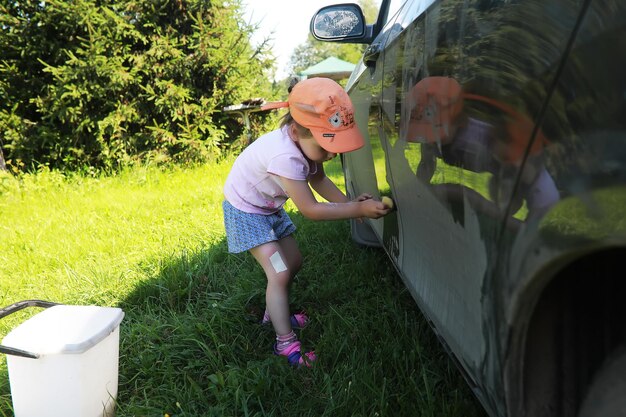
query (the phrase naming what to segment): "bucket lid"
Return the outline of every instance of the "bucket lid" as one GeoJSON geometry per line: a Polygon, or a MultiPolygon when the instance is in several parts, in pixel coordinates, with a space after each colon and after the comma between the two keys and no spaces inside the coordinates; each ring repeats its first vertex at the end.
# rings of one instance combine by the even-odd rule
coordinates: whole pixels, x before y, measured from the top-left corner
{"type": "Polygon", "coordinates": [[[50,354],[80,354],[95,346],[118,327],[124,317],[124,313],[120,308],[88,306],[58,305],[49,308],[32,317],[10,332],[1,342],[5,346],[23,350],[41,355],[50,354]]]}

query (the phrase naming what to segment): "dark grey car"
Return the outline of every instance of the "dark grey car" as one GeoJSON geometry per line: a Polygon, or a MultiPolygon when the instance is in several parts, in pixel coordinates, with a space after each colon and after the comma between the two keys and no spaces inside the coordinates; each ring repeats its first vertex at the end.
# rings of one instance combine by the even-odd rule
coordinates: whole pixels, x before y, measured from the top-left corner
{"type": "Polygon", "coordinates": [[[351,196],[374,191],[394,199],[397,210],[382,219],[352,224],[353,238],[360,243],[383,246],[414,298],[490,416],[626,416],[626,115],[626,3],[622,0],[383,0],[377,23],[367,25],[358,5],[345,4],[323,8],[314,16],[310,26],[317,39],[370,44],[346,87],[355,105],[357,121],[368,144],[362,149],[343,156],[346,187],[351,196]]]}

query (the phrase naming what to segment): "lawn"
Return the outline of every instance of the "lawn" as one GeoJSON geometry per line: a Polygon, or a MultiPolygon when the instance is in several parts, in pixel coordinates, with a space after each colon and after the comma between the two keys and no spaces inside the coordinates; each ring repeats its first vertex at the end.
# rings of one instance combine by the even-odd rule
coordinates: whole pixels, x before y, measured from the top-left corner
{"type": "MultiPolygon", "coordinates": [[[[350,240],[348,221],[314,222],[303,218],[291,204],[286,207],[298,229],[296,236],[304,256],[304,265],[292,288],[292,307],[308,311],[313,323],[299,334],[305,348],[315,349],[320,361],[311,369],[292,370],[282,358],[272,355],[273,332],[258,324],[264,307],[264,275],[249,255],[227,254],[221,215],[222,186],[232,160],[193,168],[135,168],[114,176],[94,178],[63,175],[45,170],[18,180],[9,176],[0,177],[0,214],[3,220],[0,262],[0,306],[34,298],[69,304],[119,306],[126,312],[120,328],[120,359],[117,416],[432,416],[485,416],[452,362],[448,359],[382,250],[358,247],[350,240]]],[[[0,416],[13,416],[5,357],[0,358],[0,416]]],[[[0,320],[0,338],[37,310],[28,309],[0,320]]],[[[326,170],[341,184],[340,170],[335,160],[326,170]]]]}

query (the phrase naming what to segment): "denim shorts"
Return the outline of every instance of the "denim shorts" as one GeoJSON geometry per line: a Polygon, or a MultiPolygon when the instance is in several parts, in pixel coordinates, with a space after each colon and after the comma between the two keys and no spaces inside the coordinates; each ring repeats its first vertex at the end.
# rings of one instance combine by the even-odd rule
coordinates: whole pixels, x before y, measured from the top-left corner
{"type": "Polygon", "coordinates": [[[265,243],[278,240],[290,235],[295,232],[296,228],[283,208],[272,214],[267,215],[259,214],[247,213],[240,210],[231,205],[227,200],[222,203],[224,217],[224,221],[229,253],[240,253],[265,243]]]}

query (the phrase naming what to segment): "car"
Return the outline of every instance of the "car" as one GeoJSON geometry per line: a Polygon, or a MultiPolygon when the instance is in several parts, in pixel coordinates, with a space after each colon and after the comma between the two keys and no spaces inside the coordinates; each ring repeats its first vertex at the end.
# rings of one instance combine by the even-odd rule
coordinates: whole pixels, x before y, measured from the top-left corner
{"type": "Polygon", "coordinates": [[[365,192],[394,200],[394,211],[380,219],[351,223],[351,236],[358,244],[383,247],[428,322],[490,416],[624,416],[626,406],[626,106],[626,1],[615,0],[381,0],[377,21],[367,23],[358,4],[346,3],[322,7],[311,19],[311,32],[317,40],[366,44],[366,49],[345,87],[353,101],[356,121],[366,141],[364,148],[341,156],[347,193],[353,197],[365,192]]]}

